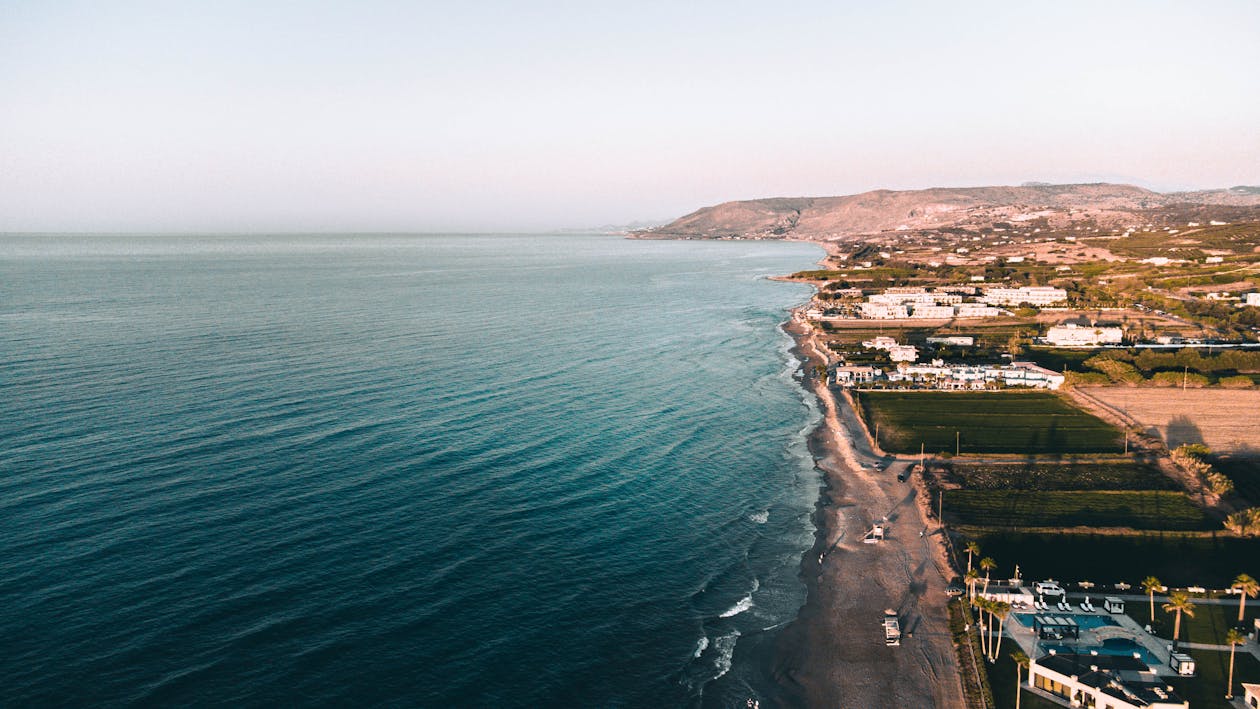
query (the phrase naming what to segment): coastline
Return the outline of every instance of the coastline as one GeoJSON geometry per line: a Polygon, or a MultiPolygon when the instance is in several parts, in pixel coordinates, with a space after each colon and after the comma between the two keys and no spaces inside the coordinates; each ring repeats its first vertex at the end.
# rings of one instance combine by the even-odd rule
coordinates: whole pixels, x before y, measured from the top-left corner
{"type": "Polygon", "coordinates": [[[959,670],[949,629],[944,588],[951,575],[940,539],[934,532],[920,537],[920,530],[930,531],[918,489],[896,481],[896,471],[910,463],[897,461],[884,472],[864,467],[876,459],[863,425],[847,402],[838,401],[814,369],[828,362],[803,314],[809,303],[796,307],[782,329],[794,339],[793,355],[801,361],[801,385],[815,396],[823,416],[807,442],[823,481],[814,515],[815,543],[801,560],[800,575],[808,595],[796,618],[778,633],[768,657],[766,673],[776,683],[775,703],[793,706],[865,706],[964,707],[959,670]],[[879,623],[885,608],[898,610],[904,634],[901,647],[885,647],[879,623]],[[860,539],[874,521],[888,517],[888,540],[880,544],[863,544],[860,539]]]}

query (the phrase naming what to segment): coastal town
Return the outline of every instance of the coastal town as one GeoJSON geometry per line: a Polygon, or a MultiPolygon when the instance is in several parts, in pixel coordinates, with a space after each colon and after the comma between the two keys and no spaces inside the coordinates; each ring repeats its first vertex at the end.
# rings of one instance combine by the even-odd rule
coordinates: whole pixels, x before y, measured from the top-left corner
{"type": "MultiPolygon", "coordinates": [[[[906,536],[883,514],[862,538],[871,545],[931,546],[942,582],[963,701],[968,707],[1091,707],[1121,709],[1260,706],[1259,583],[1251,576],[1260,557],[1260,431],[1247,412],[1260,411],[1260,260],[1260,227],[1219,221],[1157,230],[1163,235],[1228,232],[1229,248],[1204,250],[1195,242],[1180,246],[1185,259],[1147,247],[1151,234],[1139,228],[1099,234],[1028,233],[1037,248],[1010,252],[1011,234],[882,235],[883,242],[828,245],[827,269],[794,275],[816,286],[816,296],[796,314],[798,337],[818,379],[814,389],[836,409],[837,428],[850,427],[850,468],[874,486],[910,491],[922,528],[906,536]],[[935,255],[952,237],[966,242],[944,258],[935,255]]],[[[890,617],[898,621],[895,648],[917,642],[901,629],[921,618],[918,611],[873,614],[891,639],[890,617]]]]}

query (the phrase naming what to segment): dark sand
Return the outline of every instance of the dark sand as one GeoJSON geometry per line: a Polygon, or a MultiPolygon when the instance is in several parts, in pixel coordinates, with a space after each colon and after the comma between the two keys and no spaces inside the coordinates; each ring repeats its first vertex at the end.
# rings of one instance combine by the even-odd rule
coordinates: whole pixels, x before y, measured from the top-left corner
{"type": "Polygon", "coordinates": [[[817,348],[807,325],[796,315],[785,329],[797,340],[797,353],[805,362],[805,384],[817,394],[825,418],[809,442],[826,484],[815,515],[817,529],[815,546],[802,562],[802,573],[809,595],[797,618],[776,635],[769,670],[781,689],[771,702],[792,706],[843,707],[847,709],[965,707],[955,652],[948,630],[945,588],[950,574],[935,526],[928,528],[913,485],[896,480],[897,471],[911,463],[901,460],[883,472],[862,467],[876,460],[860,422],[842,397],[839,402],[812,371],[824,356],[817,348]],[[899,647],[886,647],[881,621],[886,607],[898,611],[904,636],[899,647]],[[863,544],[861,539],[872,523],[888,516],[888,540],[879,544],[863,544]]]}

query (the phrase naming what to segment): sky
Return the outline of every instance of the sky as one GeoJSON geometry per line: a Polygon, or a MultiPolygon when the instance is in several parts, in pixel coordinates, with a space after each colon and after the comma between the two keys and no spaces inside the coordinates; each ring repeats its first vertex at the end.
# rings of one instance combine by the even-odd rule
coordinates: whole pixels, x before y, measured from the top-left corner
{"type": "Polygon", "coordinates": [[[1115,180],[1163,190],[1260,184],[1260,1],[812,2],[547,2],[241,1],[0,2],[0,231],[532,231],[671,219],[711,203],[759,197],[851,194],[871,189],[1115,180]]]}

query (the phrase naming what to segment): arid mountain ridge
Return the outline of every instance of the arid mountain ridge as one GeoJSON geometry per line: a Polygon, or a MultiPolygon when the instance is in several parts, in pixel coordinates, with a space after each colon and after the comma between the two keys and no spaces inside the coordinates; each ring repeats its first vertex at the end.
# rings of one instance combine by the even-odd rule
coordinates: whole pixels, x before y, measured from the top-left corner
{"type": "Polygon", "coordinates": [[[1184,192],[1161,193],[1130,185],[1096,183],[1090,184],[999,186],[959,188],[937,188],[903,191],[877,190],[849,196],[758,199],[728,202],[700,209],[663,226],[632,233],[639,238],[785,238],[823,241],[842,240],[880,232],[952,228],[983,228],[1002,223],[1034,223],[1051,229],[1084,223],[1110,228],[1146,224],[1164,225],[1191,220],[1260,220],[1260,186],[1184,192]]]}

